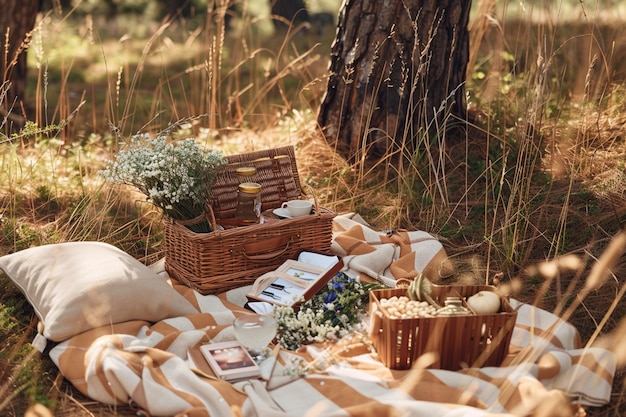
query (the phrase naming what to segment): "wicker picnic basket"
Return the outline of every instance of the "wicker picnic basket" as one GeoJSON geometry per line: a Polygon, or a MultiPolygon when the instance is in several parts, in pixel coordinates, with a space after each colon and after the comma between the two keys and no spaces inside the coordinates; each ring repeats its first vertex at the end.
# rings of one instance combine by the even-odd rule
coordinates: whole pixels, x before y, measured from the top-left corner
{"type": "MultiPolygon", "coordinates": [[[[434,353],[435,360],[429,367],[437,369],[458,370],[465,366],[499,366],[507,355],[511,338],[517,315],[506,298],[501,297],[501,311],[494,314],[479,314],[463,316],[420,317],[400,319],[391,317],[381,305],[380,299],[406,295],[406,289],[400,288],[370,290],[370,336],[381,361],[390,369],[409,369],[419,357],[427,353],[434,353]]],[[[447,296],[468,297],[482,290],[496,291],[493,286],[432,285],[432,297],[442,306],[447,296]]]]}
{"type": "Polygon", "coordinates": [[[236,168],[252,166],[256,168],[255,181],[262,185],[261,198],[263,211],[279,208],[282,202],[303,197],[293,147],[289,146],[226,157],[227,162],[217,173],[212,189],[212,202],[207,208],[209,220],[214,226],[215,231],[208,233],[195,233],[171,219],[165,219],[165,267],[170,276],[203,294],[213,294],[237,287],[252,284],[257,277],[278,267],[286,260],[295,258],[301,250],[310,250],[329,254],[332,236],[332,222],[336,213],[316,204],[312,214],[296,218],[216,230],[217,224],[227,224],[235,215],[238,180],[235,174],[236,168]]]}

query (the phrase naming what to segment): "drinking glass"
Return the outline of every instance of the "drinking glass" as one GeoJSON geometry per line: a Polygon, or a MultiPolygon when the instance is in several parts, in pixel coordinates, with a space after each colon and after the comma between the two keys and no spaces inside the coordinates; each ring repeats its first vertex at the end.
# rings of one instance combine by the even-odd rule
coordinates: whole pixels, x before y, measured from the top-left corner
{"type": "Polygon", "coordinates": [[[253,358],[257,363],[262,361],[267,358],[269,351],[268,346],[276,335],[278,326],[276,320],[270,315],[256,314],[254,315],[245,315],[238,318],[233,322],[233,326],[236,338],[250,353],[253,358]]]}

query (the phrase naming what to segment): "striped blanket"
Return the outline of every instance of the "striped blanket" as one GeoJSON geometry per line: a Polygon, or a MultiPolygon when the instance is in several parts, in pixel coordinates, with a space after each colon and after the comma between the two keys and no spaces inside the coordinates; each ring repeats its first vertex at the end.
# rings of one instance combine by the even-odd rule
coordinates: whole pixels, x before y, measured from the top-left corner
{"type": "Polygon", "coordinates": [[[95,400],[110,404],[129,404],[152,416],[400,416],[528,416],[539,408],[558,410],[560,414],[549,412],[540,415],[573,415],[578,406],[598,406],[608,402],[615,365],[614,357],[607,350],[596,348],[581,349],[576,329],[549,313],[531,306],[511,301],[519,313],[511,344],[511,355],[501,367],[455,371],[415,369],[408,371],[393,371],[382,365],[370,351],[366,343],[357,339],[344,340],[332,347],[314,345],[301,352],[279,351],[274,368],[265,380],[253,380],[232,384],[214,379],[192,370],[188,360],[188,348],[205,342],[234,339],[231,324],[236,315],[250,314],[227,295],[203,296],[184,287],[175,286],[203,313],[164,320],[157,323],[133,321],[95,329],[73,337],[53,348],[50,355],[63,374],[78,390],[95,400]],[[314,371],[301,375],[302,364],[315,363],[314,371]]]}
{"type": "MultiPolygon", "coordinates": [[[[458,416],[575,416],[587,407],[601,406],[609,401],[616,364],[615,356],[606,349],[581,346],[577,330],[549,312],[511,299],[511,304],[518,312],[508,357],[500,367],[478,368],[450,371],[419,367],[406,371],[390,370],[379,361],[366,340],[355,335],[330,345],[310,345],[298,352],[277,350],[264,369],[263,378],[233,383],[217,380],[211,376],[193,353],[199,344],[235,339],[231,324],[237,316],[253,313],[243,308],[245,288],[218,295],[202,295],[173,281],[173,287],[196,307],[198,314],[166,319],[159,322],[131,321],[89,330],[57,345],[50,351],[50,356],[66,378],[82,393],[95,400],[109,404],[128,404],[150,416],[232,416],[259,417],[316,416],[323,417],[346,416],[413,416],[417,417],[458,416]]],[[[168,279],[162,262],[152,266],[168,279]]],[[[400,259],[396,266],[408,265],[406,259],[400,259]]],[[[385,267],[374,273],[383,277],[385,267]]],[[[439,249],[435,247],[432,254],[439,256],[439,249]]],[[[352,230],[348,240],[355,236],[352,230]]]]}

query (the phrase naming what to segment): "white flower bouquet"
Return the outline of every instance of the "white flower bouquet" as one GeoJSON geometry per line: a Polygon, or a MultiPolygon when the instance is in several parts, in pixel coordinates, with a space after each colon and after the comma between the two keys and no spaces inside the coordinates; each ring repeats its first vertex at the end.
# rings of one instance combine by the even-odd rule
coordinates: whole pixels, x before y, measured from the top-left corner
{"type": "Polygon", "coordinates": [[[323,289],[310,299],[302,303],[298,312],[288,306],[275,306],[273,314],[278,323],[278,340],[282,347],[291,350],[297,350],[301,345],[306,344],[337,340],[355,331],[361,330],[364,315],[368,305],[369,291],[381,287],[376,283],[365,283],[351,277],[340,271],[336,276],[331,279],[323,289]]]}
{"type": "Polygon", "coordinates": [[[206,219],[205,206],[209,202],[211,186],[217,168],[226,162],[221,153],[200,148],[192,138],[169,142],[163,134],[151,139],[147,134],[140,134],[132,137],[128,148],[120,151],[114,161],[110,160],[100,173],[105,179],[114,183],[127,184],[135,187],[146,196],[148,201],[160,209],[164,214],[188,227],[192,231],[200,233],[211,232],[211,226],[206,219]]]}

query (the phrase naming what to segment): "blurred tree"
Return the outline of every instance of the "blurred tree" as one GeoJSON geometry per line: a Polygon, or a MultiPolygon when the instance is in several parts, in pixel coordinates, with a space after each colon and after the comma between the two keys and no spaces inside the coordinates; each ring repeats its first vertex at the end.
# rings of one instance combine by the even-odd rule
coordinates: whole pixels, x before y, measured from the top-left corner
{"type": "Polygon", "coordinates": [[[273,21],[276,29],[279,30],[284,30],[292,25],[295,26],[301,23],[310,21],[309,14],[303,0],[270,0],[271,4],[271,12],[274,17],[273,21]]]}
{"type": "Polygon", "coordinates": [[[0,33],[2,37],[0,44],[0,74],[1,78],[0,101],[0,124],[3,130],[10,131],[20,128],[25,120],[23,116],[25,112],[24,96],[27,76],[27,67],[26,52],[30,44],[31,34],[35,24],[39,7],[39,0],[0,0],[0,33]]]}
{"type": "Polygon", "coordinates": [[[336,37],[332,47],[328,86],[317,118],[329,143],[337,148],[340,154],[352,161],[375,159],[401,150],[411,156],[416,149],[417,143],[428,132],[443,133],[451,116],[463,119],[466,113],[464,81],[469,54],[469,34],[467,29],[472,0],[390,0],[383,2],[372,0],[353,0],[344,2],[340,12],[336,37]]]}

